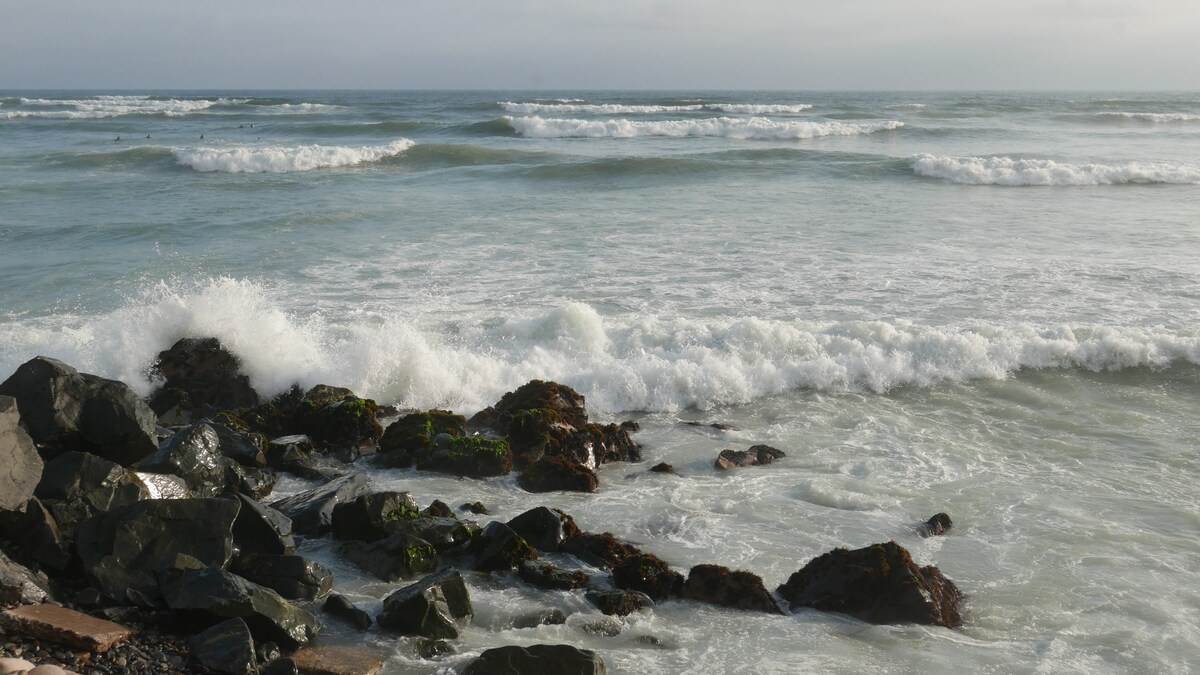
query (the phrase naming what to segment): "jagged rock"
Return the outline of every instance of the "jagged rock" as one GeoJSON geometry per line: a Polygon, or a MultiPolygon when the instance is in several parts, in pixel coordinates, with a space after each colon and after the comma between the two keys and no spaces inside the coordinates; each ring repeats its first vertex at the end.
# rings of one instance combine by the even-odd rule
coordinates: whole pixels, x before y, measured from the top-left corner
{"type": "Polygon", "coordinates": [[[595,534],[585,533],[566,540],[560,546],[560,551],[570,554],[590,565],[603,569],[611,569],[632,556],[638,555],[642,552],[635,547],[617,539],[610,533],[595,534]]]}
{"type": "Polygon", "coordinates": [[[249,628],[243,618],[232,618],[217,624],[192,637],[189,643],[193,653],[203,666],[215,672],[230,675],[253,675],[259,671],[254,641],[249,628]]]}
{"type": "Polygon", "coordinates": [[[297,407],[294,415],[295,429],[308,436],[317,444],[329,449],[374,447],[383,435],[383,429],[376,419],[378,407],[374,400],[357,397],[350,391],[318,385],[309,391],[297,407]]]}
{"type": "Polygon", "coordinates": [[[801,607],[811,607],[824,611],[841,612],[871,623],[879,624],[908,622],[953,627],[961,625],[958,603],[963,597],[957,586],[933,566],[919,568],[912,560],[908,551],[894,541],[854,550],[837,548],[812,560],[788,579],[776,592],[789,603],[793,611],[801,607]]]}
{"type": "Polygon", "coordinates": [[[579,630],[587,634],[592,635],[608,637],[614,637],[620,634],[622,630],[622,626],[620,622],[609,616],[604,616],[595,619],[589,620],[578,625],[579,630]]]}
{"type": "Polygon", "coordinates": [[[282,512],[291,519],[294,533],[316,536],[327,533],[332,530],[332,513],[337,504],[354,499],[366,493],[369,489],[365,477],[358,474],[352,474],[329,482],[321,486],[272,503],[272,507],[282,512]]]}
{"type": "MultiPolygon", "coordinates": [[[[250,386],[248,377],[240,373],[240,361],[224,348],[216,338],[184,338],[159,354],[155,368],[164,379],[163,391],[173,389],[182,392],[194,410],[203,412],[256,406],[260,400],[256,391],[250,386]]],[[[157,394],[154,400],[159,401],[157,394]]]]}
{"type": "Polygon", "coordinates": [[[43,462],[32,439],[20,425],[20,418],[16,399],[9,396],[0,396],[0,511],[17,509],[33,497],[35,488],[38,484],[43,470],[43,462]]]}
{"type": "Polygon", "coordinates": [[[519,411],[539,409],[548,409],[554,411],[566,423],[577,429],[587,423],[587,417],[584,397],[570,387],[550,381],[532,380],[514,391],[506,393],[494,407],[496,423],[500,429],[507,429],[512,417],[519,411]]]}
{"type": "Polygon", "coordinates": [[[520,629],[531,628],[535,628],[542,625],[561,625],[566,623],[566,615],[562,610],[555,608],[548,608],[532,613],[524,614],[513,619],[513,628],[520,629]]]}
{"type": "Polygon", "coordinates": [[[236,480],[231,486],[227,479],[227,471],[234,463],[220,453],[220,440],[215,429],[204,423],[198,423],[181,430],[161,445],[158,450],[134,464],[135,469],[142,472],[174,475],[183,478],[193,492],[202,497],[210,497],[228,491],[236,491],[236,480]]]}
{"type": "Polygon", "coordinates": [[[426,460],[418,462],[418,468],[471,477],[489,477],[509,474],[512,468],[512,454],[507,441],[476,436],[459,436],[446,439],[444,446],[433,451],[426,460]]]}
{"type": "Polygon", "coordinates": [[[16,397],[22,423],[33,440],[49,455],[70,451],[88,452],[127,466],[156,450],[155,414],[125,383],[81,373],[57,359],[39,356],[25,363],[0,385],[0,395],[16,397]]]}
{"type": "Polygon", "coordinates": [[[274,508],[264,505],[245,495],[239,494],[224,495],[222,499],[239,502],[240,508],[233,526],[233,538],[236,549],[244,556],[257,553],[279,555],[292,554],[296,549],[296,544],[292,534],[292,523],[289,518],[274,508]]]}
{"type": "Polygon", "coordinates": [[[697,565],[691,569],[687,580],[682,589],[683,598],[701,601],[720,606],[778,614],[783,613],[763,585],[761,578],[748,571],[732,571],[725,567],[714,565],[697,565]]]}
{"type": "Polygon", "coordinates": [[[746,451],[722,450],[714,464],[715,468],[719,470],[726,470],[734,468],[769,464],[786,456],[782,451],[765,445],[754,445],[746,451]]]}
{"type": "Polygon", "coordinates": [[[463,675],[520,675],[526,673],[553,673],[557,675],[602,675],[607,672],[604,662],[595,652],[566,645],[539,645],[525,647],[507,646],[486,650],[466,668],[463,675]]]}
{"type": "Polygon", "coordinates": [[[15,604],[37,604],[54,600],[46,578],[13,561],[0,550],[0,606],[15,604]]]}
{"type": "Polygon", "coordinates": [[[522,561],[538,559],[538,554],[526,541],[506,525],[497,521],[491,521],[472,541],[470,550],[475,556],[474,570],[486,572],[517,568],[522,561]]]}
{"type": "Polygon", "coordinates": [[[953,524],[947,513],[937,513],[924,523],[918,527],[918,534],[923,537],[927,537],[941,535],[950,530],[953,524]]]}
{"type": "Polygon", "coordinates": [[[273,491],[277,478],[273,472],[266,471],[251,467],[245,467],[234,463],[226,467],[226,483],[235,487],[236,492],[249,496],[257,500],[265,499],[273,491]]]}
{"type": "Polygon", "coordinates": [[[339,553],[364,570],[384,581],[395,581],[431,572],[437,569],[438,559],[436,550],[433,545],[423,539],[407,533],[395,533],[383,539],[369,543],[354,541],[347,541],[339,547],[339,553]]]}
{"type": "Polygon", "coordinates": [[[506,525],[538,550],[545,552],[557,552],[562,542],[581,533],[571,516],[558,509],[552,509],[542,506],[527,511],[509,521],[506,525]]]}
{"type": "Polygon", "coordinates": [[[615,585],[623,589],[639,591],[658,601],[679,595],[684,585],[684,576],[670,569],[667,563],[656,556],[644,553],[627,558],[613,568],[612,574],[615,585]]]}
{"type": "Polygon", "coordinates": [[[463,416],[454,414],[448,411],[434,409],[429,411],[412,413],[400,418],[388,426],[379,442],[379,452],[384,453],[404,453],[415,459],[419,459],[422,453],[428,452],[435,437],[444,433],[454,437],[465,435],[466,420],[463,416]]]}
{"type": "Polygon", "coordinates": [[[585,592],[585,598],[607,615],[625,616],[644,608],[653,607],[655,603],[649,596],[642,592],[626,590],[606,590],[598,589],[585,592]]]}
{"type": "Polygon", "coordinates": [[[189,610],[202,611],[218,619],[243,618],[257,641],[275,641],[288,649],[294,650],[311,642],[321,628],[319,621],[308,612],[287,602],[274,591],[249,581],[223,569],[207,568],[168,572],[161,585],[162,594],[168,607],[174,610],[189,610]]]}
{"type": "Polygon", "coordinates": [[[150,498],[149,491],[135,473],[116,463],[88,453],[70,451],[58,456],[46,463],[41,479],[35,490],[37,497],[43,500],[60,500],[84,509],[86,517],[150,498]]]}
{"type": "Polygon", "coordinates": [[[460,574],[455,571],[448,571],[426,577],[415,583],[391,594],[383,601],[383,612],[379,618],[379,625],[388,631],[408,635],[418,635],[433,639],[453,639],[458,637],[458,629],[455,620],[470,616],[473,612],[468,592],[460,574]]]}
{"type": "Polygon", "coordinates": [[[257,584],[274,590],[287,600],[314,600],[324,596],[331,590],[333,582],[333,573],[321,564],[299,555],[276,555],[259,553],[239,556],[235,561],[231,569],[238,575],[257,584]]]}
{"type": "Polygon", "coordinates": [[[241,509],[238,502],[221,499],[145,500],[119,508],[83,523],[76,529],[76,545],[88,581],[106,595],[122,603],[152,607],[158,605],[159,589],[157,574],[182,554],[207,567],[224,568],[233,555],[233,524],[241,509]]]}
{"type": "Polygon", "coordinates": [[[335,593],[330,595],[325,602],[322,609],[327,613],[345,620],[361,630],[366,630],[371,626],[372,620],[369,614],[355,606],[352,602],[343,596],[335,593]]]}
{"type": "Polygon", "coordinates": [[[589,585],[590,578],[585,572],[565,570],[552,564],[535,561],[522,561],[518,569],[518,573],[521,579],[533,585],[543,588],[554,590],[571,590],[585,588],[589,585]]]}
{"type": "Polygon", "coordinates": [[[521,488],[529,492],[538,493],[557,491],[595,492],[599,484],[598,479],[593,471],[582,464],[563,457],[547,457],[539,460],[530,465],[517,479],[521,488]]]}
{"type": "Polygon", "coordinates": [[[360,496],[351,501],[347,501],[336,505],[333,510],[331,524],[333,536],[337,539],[371,542],[379,540],[397,531],[397,526],[403,521],[418,518],[420,514],[417,504],[408,492],[379,492],[360,496]]]}

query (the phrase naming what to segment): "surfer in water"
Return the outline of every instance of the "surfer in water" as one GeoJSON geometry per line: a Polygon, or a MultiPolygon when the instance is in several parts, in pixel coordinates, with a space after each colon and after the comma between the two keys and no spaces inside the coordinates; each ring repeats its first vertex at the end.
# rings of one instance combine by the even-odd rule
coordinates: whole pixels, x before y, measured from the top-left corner
{"type": "Polygon", "coordinates": [[[121,139],[119,135],[113,139],[113,142],[119,142],[121,139]]]}

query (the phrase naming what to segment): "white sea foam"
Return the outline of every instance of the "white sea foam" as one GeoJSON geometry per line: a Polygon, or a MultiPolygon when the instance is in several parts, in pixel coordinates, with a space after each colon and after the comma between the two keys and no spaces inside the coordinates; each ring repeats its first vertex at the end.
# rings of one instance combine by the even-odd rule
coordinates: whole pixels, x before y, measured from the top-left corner
{"type": "Polygon", "coordinates": [[[950,157],[923,154],[912,157],[911,167],[918,175],[943,179],[955,183],[974,185],[1033,186],[1075,186],[1129,184],[1200,184],[1200,166],[1149,162],[1125,162],[1113,164],[1088,163],[1084,164],[1068,163],[1045,159],[1021,159],[1006,157],[950,157]]]}
{"type": "Polygon", "coordinates": [[[742,114],[791,114],[809,110],[814,107],[810,104],[742,104],[718,103],[704,105],[706,109],[729,113],[742,114]]]}
{"type": "Polygon", "coordinates": [[[98,96],[81,99],[38,99],[24,98],[19,99],[20,105],[35,108],[34,110],[23,110],[4,112],[3,118],[93,119],[142,114],[162,114],[170,116],[183,115],[198,112],[219,104],[237,104],[239,100],[229,99],[154,99],[144,96],[98,96]],[[36,108],[67,108],[60,110],[45,110],[36,108]]]}
{"type": "Polygon", "coordinates": [[[603,317],[588,305],[574,303],[535,317],[459,325],[452,337],[437,328],[414,324],[410,313],[350,315],[336,320],[310,310],[297,310],[288,290],[250,281],[221,278],[194,286],[152,285],[117,311],[101,316],[53,317],[41,328],[36,322],[10,319],[0,325],[0,372],[9,372],[36,353],[58,357],[84,370],[130,382],[145,394],[151,387],[144,370],[158,352],[184,336],[216,336],[239,357],[254,386],[264,392],[280,392],[296,381],[306,386],[322,382],[351,388],[363,394],[405,406],[446,406],[469,412],[493,403],[506,391],[532,378],[555,379],[579,389],[597,411],[647,410],[656,411],[743,403],[791,390],[886,392],[900,386],[928,386],[948,381],[1005,378],[1022,369],[1077,368],[1099,371],[1138,367],[1163,367],[1179,360],[1200,364],[1200,332],[1097,326],[1045,326],[985,323],[954,326],[924,326],[901,321],[818,323],[738,318],[700,320],[649,316],[603,317]]]}
{"type": "Polygon", "coordinates": [[[1093,116],[1111,119],[1156,123],[1168,123],[1200,121],[1200,115],[1183,113],[1160,113],[1138,112],[1096,112],[1093,116]]]}
{"type": "Polygon", "coordinates": [[[785,114],[796,113],[810,109],[814,106],[807,104],[733,104],[729,103],[658,105],[557,103],[553,104],[534,103],[500,102],[499,105],[508,112],[522,114],[550,113],[555,114],[579,113],[592,114],[646,114],[686,112],[708,110],[738,114],[785,114]]]}
{"type": "Polygon", "coordinates": [[[401,139],[385,145],[352,147],[311,145],[258,147],[260,146],[244,146],[225,148],[209,147],[172,151],[178,163],[202,172],[251,173],[284,173],[351,165],[376,161],[399,154],[415,145],[410,139],[401,139]]]}
{"type": "Polygon", "coordinates": [[[839,135],[855,135],[900,128],[904,124],[896,121],[849,123],[834,121],[776,121],[761,117],[743,118],[726,117],[690,120],[636,121],[623,119],[601,120],[590,120],[532,117],[504,117],[517,134],[532,138],[626,138],[656,136],[675,137],[691,136],[787,140],[839,135]]]}

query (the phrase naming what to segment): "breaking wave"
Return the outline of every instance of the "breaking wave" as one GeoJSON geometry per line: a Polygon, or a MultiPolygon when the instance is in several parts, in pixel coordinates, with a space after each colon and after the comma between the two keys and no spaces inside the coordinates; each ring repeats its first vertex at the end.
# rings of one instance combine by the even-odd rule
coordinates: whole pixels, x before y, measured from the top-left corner
{"type": "Polygon", "coordinates": [[[743,118],[726,117],[694,120],[636,121],[623,119],[605,120],[587,120],[533,117],[504,117],[503,120],[520,135],[531,138],[627,138],[656,136],[663,137],[722,137],[740,139],[762,139],[785,140],[863,134],[903,127],[903,122],[895,121],[848,123],[833,121],[776,121],[761,117],[743,118]]]}
{"type": "Polygon", "coordinates": [[[737,114],[789,114],[809,110],[814,106],[807,104],[735,104],[721,103],[699,104],[655,105],[610,104],[552,103],[533,103],[499,102],[498,104],[507,112],[523,114],[552,113],[556,114],[575,113],[598,114],[645,114],[687,112],[707,110],[737,114]]]}
{"type": "Polygon", "coordinates": [[[1044,159],[1024,159],[1005,157],[950,157],[921,154],[911,158],[912,171],[921,176],[943,179],[955,183],[971,185],[1032,186],[1079,186],[1133,184],[1200,184],[1200,167],[1156,162],[1125,162],[1117,164],[1102,164],[1098,163],[1076,164],[1044,159]]]}
{"type": "Polygon", "coordinates": [[[401,139],[384,145],[355,147],[314,145],[262,147],[250,146],[227,148],[212,147],[172,151],[178,163],[202,172],[247,173],[285,173],[351,165],[377,161],[400,154],[412,147],[415,143],[408,139],[401,139]]]}

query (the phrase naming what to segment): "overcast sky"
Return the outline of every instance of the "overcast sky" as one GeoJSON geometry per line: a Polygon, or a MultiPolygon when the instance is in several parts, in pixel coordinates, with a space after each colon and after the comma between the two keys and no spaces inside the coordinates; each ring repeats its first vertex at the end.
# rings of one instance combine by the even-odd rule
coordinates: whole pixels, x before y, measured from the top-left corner
{"type": "Polygon", "coordinates": [[[1200,89],[1200,0],[697,0],[237,0],[0,0],[0,88],[533,88],[566,89],[627,88],[864,89],[1200,89]]]}

